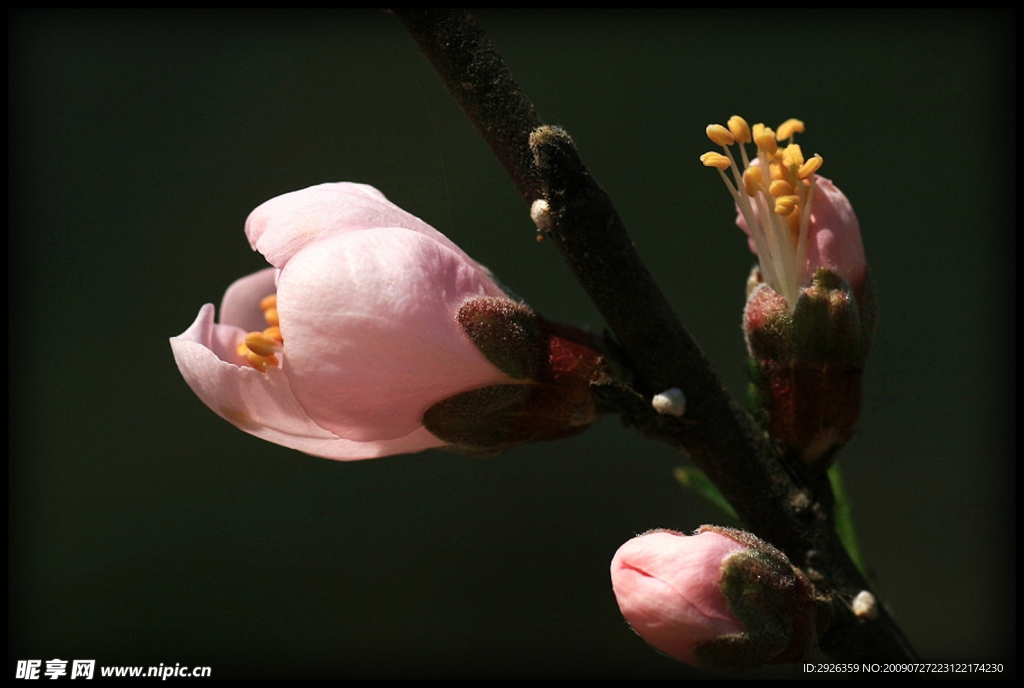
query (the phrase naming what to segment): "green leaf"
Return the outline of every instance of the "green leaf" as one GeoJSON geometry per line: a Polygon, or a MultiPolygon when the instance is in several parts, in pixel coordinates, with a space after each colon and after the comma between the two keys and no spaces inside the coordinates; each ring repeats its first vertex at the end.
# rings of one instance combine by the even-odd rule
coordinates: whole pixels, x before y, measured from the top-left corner
{"type": "Polygon", "coordinates": [[[737,522],[741,522],[735,511],[714,485],[703,472],[694,467],[678,467],[673,470],[674,477],[686,488],[694,490],[699,495],[737,522]]]}
{"type": "Polygon", "coordinates": [[[850,502],[843,481],[839,464],[835,463],[830,467],[828,474],[835,497],[835,518],[837,534],[844,545],[849,555],[862,574],[870,580],[856,534],[850,502]]]}

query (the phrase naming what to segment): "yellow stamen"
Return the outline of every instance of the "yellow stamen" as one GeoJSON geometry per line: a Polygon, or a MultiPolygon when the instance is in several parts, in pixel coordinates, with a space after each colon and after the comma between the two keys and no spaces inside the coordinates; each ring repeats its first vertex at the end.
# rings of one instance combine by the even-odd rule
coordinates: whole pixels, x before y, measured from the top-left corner
{"type": "Polygon", "coordinates": [[[252,332],[247,334],[244,341],[245,345],[250,351],[258,356],[265,357],[271,356],[279,349],[280,345],[278,341],[268,336],[262,332],[252,332]]]}
{"type": "Polygon", "coordinates": [[[754,197],[760,190],[764,188],[763,179],[763,170],[759,167],[749,167],[744,171],[743,176],[744,187],[748,196],[754,197]]]}
{"type": "Polygon", "coordinates": [[[709,139],[713,142],[719,145],[724,146],[732,145],[735,141],[733,136],[728,129],[721,125],[717,124],[712,124],[707,126],[706,133],[709,139]]]}
{"type": "Polygon", "coordinates": [[[720,170],[728,169],[731,165],[731,161],[725,156],[719,153],[713,152],[708,152],[700,156],[700,159],[703,164],[708,167],[714,167],[720,170]]]}
{"type": "Polygon", "coordinates": [[[279,325],[276,294],[272,294],[260,300],[259,305],[269,326],[261,332],[249,332],[237,347],[238,354],[243,357],[255,368],[265,373],[267,368],[281,365],[275,353],[283,350],[283,338],[279,325]]]}
{"type": "Polygon", "coordinates": [[[718,169],[745,222],[759,258],[759,268],[765,282],[786,299],[792,309],[795,305],[806,262],[808,225],[815,186],[815,174],[824,162],[819,154],[805,159],[801,148],[793,140],[796,134],[804,132],[806,127],[801,120],[787,119],[775,131],[761,123],[750,125],[741,116],[729,117],[726,127],[714,123],[705,129],[710,140],[724,147],[723,153],[709,152],[701,156],[701,163],[718,169]],[[750,157],[745,146],[749,142],[757,146],[756,159],[750,157]],[[732,144],[738,147],[738,153],[732,149],[732,144]],[[725,171],[732,169],[731,176],[725,171]]]}
{"type": "Polygon", "coordinates": [[[279,361],[275,355],[265,356],[261,356],[251,351],[246,356],[249,363],[255,368],[265,373],[269,367],[275,367],[279,365],[279,361]]]}
{"type": "Polygon", "coordinates": [[[753,139],[759,150],[763,151],[769,156],[774,156],[777,151],[778,146],[775,134],[771,129],[760,125],[755,125],[755,132],[753,139]],[[762,127],[760,133],[757,133],[758,126],[762,127]]]}
{"type": "Polygon", "coordinates": [[[782,141],[792,138],[795,133],[803,133],[805,129],[804,123],[800,120],[790,118],[778,127],[777,136],[777,140],[782,141]]]}
{"type": "Polygon", "coordinates": [[[775,203],[774,210],[776,214],[783,216],[787,216],[797,210],[799,200],[796,195],[787,195],[785,196],[781,196],[775,199],[775,203]]]}
{"type": "Polygon", "coordinates": [[[733,137],[737,143],[744,144],[752,142],[750,127],[742,117],[737,116],[733,116],[728,120],[727,125],[733,137]]]}
{"type": "Polygon", "coordinates": [[[793,212],[786,216],[785,215],[790,231],[790,235],[795,247],[799,248],[799,243],[800,239],[802,211],[800,206],[798,205],[793,212]]]}
{"type": "Polygon", "coordinates": [[[769,187],[769,192],[772,196],[777,198],[779,197],[793,195],[793,187],[786,180],[774,180],[769,187]]]}
{"type": "Polygon", "coordinates": [[[804,164],[804,158],[800,146],[796,144],[790,144],[783,150],[783,164],[787,170],[798,168],[804,164]]]}
{"type": "Polygon", "coordinates": [[[797,175],[798,179],[805,180],[815,173],[823,164],[823,160],[822,156],[816,154],[798,168],[797,175]]]}
{"type": "Polygon", "coordinates": [[[260,311],[265,311],[271,309],[276,309],[277,305],[277,298],[276,294],[272,294],[265,297],[260,301],[259,305],[260,311]]]}

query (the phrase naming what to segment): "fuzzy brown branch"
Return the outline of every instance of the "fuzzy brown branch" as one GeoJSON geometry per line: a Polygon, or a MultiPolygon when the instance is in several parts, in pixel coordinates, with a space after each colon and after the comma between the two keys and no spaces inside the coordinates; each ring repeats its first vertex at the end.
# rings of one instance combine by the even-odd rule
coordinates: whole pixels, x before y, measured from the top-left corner
{"type": "Polygon", "coordinates": [[[549,235],[601,313],[638,378],[635,389],[602,389],[602,402],[619,410],[625,419],[644,433],[685,450],[736,510],[747,528],[784,551],[831,601],[832,619],[819,638],[822,649],[835,659],[880,661],[914,659],[916,653],[883,606],[877,619],[856,619],[848,602],[868,585],[847,554],[834,530],[832,492],[825,475],[811,476],[800,465],[787,464],[764,440],[724,387],[704,355],[682,325],[636,251],[607,194],[590,175],[566,131],[543,123],[473,16],[460,10],[393,10],[499,160],[525,201],[546,200],[552,217],[549,235]],[[650,406],[651,395],[673,387],[682,388],[687,400],[686,420],[657,415],[650,406]]]}

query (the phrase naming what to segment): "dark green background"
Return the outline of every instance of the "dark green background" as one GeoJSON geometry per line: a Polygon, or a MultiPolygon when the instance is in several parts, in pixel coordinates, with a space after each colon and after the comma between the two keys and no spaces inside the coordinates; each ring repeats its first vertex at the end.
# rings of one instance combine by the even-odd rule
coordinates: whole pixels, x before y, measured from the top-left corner
{"type": "MultiPolygon", "coordinates": [[[[241,232],[248,211],[274,195],[326,181],[365,181],[446,233],[548,317],[600,328],[602,323],[550,243],[536,243],[525,205],[393,16],[373,10],[314,13],[15,12],[9,15],[10,665],[17,659],[94,658],[101,664],[203,664],[216,676],[441,677],[676,677],[702,675],[650,651],[623,623],[610,590],[607,565],[619,544],[653,526],[688,530],[719,517],[674,483],[670,470],[685,459],[605,418],[583,436],[479,460],[436,452],[346,464],[313,458],[250,438],[205,409],[180,378],[167,343],[235,278],[264,266],[241,232]]],[[[774,126],[790,116],[805,119],[804,151],[825,156],[824,170],[855,204],[881,300],[880,326],[866,375],[863,420],[843,459],[865,550],[880,592],[924,657],[937,659],[1013,657],[1015,644],[1014,383],[1015,374],[1013,13],[480,12],[479,19],[544,117],[569,129],[595,176],[608,190],[652,272],[729,387],[742,394],[744,349],[739,325],[745,277],[753,261],[717,174],[700,166],[705,126],[737,114],[774,126]]],[[[780,669],[743,676],[792,674],[780,669]]]]}

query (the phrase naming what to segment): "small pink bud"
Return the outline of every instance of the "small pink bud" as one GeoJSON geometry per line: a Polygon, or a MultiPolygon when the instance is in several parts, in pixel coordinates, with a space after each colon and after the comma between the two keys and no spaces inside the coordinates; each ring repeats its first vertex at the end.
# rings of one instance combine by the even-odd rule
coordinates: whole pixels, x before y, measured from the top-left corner
{"type": "Polygon", "coordinates": [[[656,649],[677,660],[698,667],[720,670],[737,670],[774,662],[796,661],[815,641],[813,590],[805,576],[793,567],[782,553],[749,533],[706,525],[691,536],[667,530],[650,531],[625,543],[616,553],[611,564],[612,585],[620,610],[633,629],[656,649]]]}
{"type": "Polygon", "coordinates": [[[696,646],[719,637],[742,633],[746,628],[731,612],[719,587],[723,560],[731,554],[744,550],[743,545],[718,533],[708,532],[693,536],[666,530],[652,531],[627,541],[614,555],[611,565],[612,586],[621,612],[634,630],[652,646],[673,658],[691,665],[701,666],[694,653],[696,646]]]}
{"type": "MultiPolygon", "coordinates": [[[[224,293],[219,323],[214,323],[214,306],[204,305],[192,326],[170,341],[178,367],[188,384],[211,409],[243,430],[258,437],[317,456],[348,461],[416,451],[452,443],[424,427],[424,415],[443,401],[472,392],[504,410],[489,419],[499,423],[519,416],[516,405],[528,402],[535,377],[548,368],[544,355],[552,347],[540,333],[532,331],[529,351],[515,351],[520,342],[500,329],[517,325],[516,317],[496,322],[475,342],[457,316],[470,303],[487,303],[489,309],[513,314],[525,322],[541,321],[529,308],[507,295],[488,271],[437,230],[388,201],[380,191],[359,183],[323,184],[273,198],[252,211],[245,226],[252,247],[264,255],[273,267],[238,280],[224,293]]],[[[520,441],[558,436],[556,431],[505,433],[497,447],[488,443],[496,432],[478,425],[459,429],[459,441],[478,451],[503,448],[520,441]]],[[[583,406],[571,420],[580,431],[595,415],[586,376],[603,365],[600,354],[588,348],[591,366],[576,376],[571,396],[583,406]]]]}

